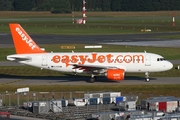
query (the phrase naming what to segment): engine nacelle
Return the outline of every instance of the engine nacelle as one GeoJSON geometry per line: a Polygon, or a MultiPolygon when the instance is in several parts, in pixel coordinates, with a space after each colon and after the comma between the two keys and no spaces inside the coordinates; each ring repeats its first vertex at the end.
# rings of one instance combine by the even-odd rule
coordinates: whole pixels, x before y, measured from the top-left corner
{"type": "Polygon", "coordinates": [[[114,80],[119,81],[120,80],[124,80],[125,73],[123,69],[108,69],[106,75],[106,77],[110,80],[114,80]]]}

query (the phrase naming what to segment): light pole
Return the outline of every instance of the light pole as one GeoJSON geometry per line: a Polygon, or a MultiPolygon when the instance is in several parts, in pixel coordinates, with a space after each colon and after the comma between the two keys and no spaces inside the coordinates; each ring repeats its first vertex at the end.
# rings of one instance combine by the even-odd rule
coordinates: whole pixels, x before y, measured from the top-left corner
{"type": "Polygon", "coordinates": [[[52,92],[52,100],[55,100],[54,92],[52,92]]]}
{"type": "Polygon", "coordinates": [[[33,96],[35,102],[36,100],[36,93],[33,93],[33,96]]]}
{"type": "Polygon", "coordinates": [[[24,92],[24,97],[25,95],[27,100],[29,103],[29,97],[26,92],[24,92]]]}
{"type": "Polygon", "coordinates": [[[15,93],[17,96],[17,106],[19,107],[20,94],[19,92],[15,92],[15,93]]]}
{"type": "Polygon", "coordinates": [[[12,95],[7,92],[9,91],[4,92],[6,93],[6,95],[10,96],[8,97],[9,105],[10,107],[11,105],[11,96],[9,95],[12,95]]]}
{"type": "Polygon", "coordinates": [[[22,93],[29,92],[29,87],[25,87],[27,88],[19,88],[18,87],[17,92],[15,92],[17,95],[17,104],[19,108],[19,106],[20,94],[22,93]]]}

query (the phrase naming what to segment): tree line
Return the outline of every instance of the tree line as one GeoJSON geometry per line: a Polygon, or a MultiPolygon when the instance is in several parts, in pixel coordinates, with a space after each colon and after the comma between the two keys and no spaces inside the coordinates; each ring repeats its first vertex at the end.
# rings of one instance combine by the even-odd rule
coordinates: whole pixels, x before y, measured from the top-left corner
{"type": "MultiPolygon", "coordinates": [[[[86,0],[86,7],[87,11],[154,11],[173,10],[180,10],[180,0],[86,0]]],[[[0,11],[50,11],[53,13],[69,13],[73,10],[74,11],[82,11],[82,0],[0,0],[0,11]]]]}

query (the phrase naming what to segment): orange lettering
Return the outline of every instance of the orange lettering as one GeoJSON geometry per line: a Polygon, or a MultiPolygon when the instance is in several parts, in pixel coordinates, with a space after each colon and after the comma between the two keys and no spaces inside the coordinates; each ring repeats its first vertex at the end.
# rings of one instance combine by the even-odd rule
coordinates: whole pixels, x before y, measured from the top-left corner
{"type": "Polygon", "coordinates": [[[114,56],[111,54],[107,54],[109,55],[106,55],[108,63],[112,63],[114,61],[110,59],[114,56]]]}
{"type": "Polygon", "coordinates": [[[129,63],[132,61],[132,57],[130,55],[126,55],[124,58],[124,62],[129,63]]]}
{"type": "Polygon", "coordinates": [[[124,55],[126,56],[120,55],[114,57],[116,58],[113,58],[113,54],[98,55],[97,53],[92,53],[91,56],[85,55],[70,55],[72,56],[64,55],[62,56],[56,55],[52,57],[52,61],[55,63],[57,63],[61,62],[66,64],[66,68],[68,66],[71,61],[71,63],[75,63],[79,64],[84,65],[86,61],[89,63],[93,63],[97,61],[99,63],[103,63],[105,62],[110,63],[114,62],[114,63],[118,62],[116,63],[129,63],[133,62],[133,63],[137,62],[135,61],[136,59],[138,64],[139,63],[142,61],[143,64],[144,62],[144,56],[142,55],[124,55]]]}
{"type": "Polygon", "coordinates": [[[88,61],[89,63],[93,63],[97,60],[96,59],[97,54],[96,53],[92,53],[92,59],[89,58],[88,61]]]}
{"type": "Polygon", "coordinates": [[[55,63],[59,63],[60,61],[60,56],[59,55],[55,55],[54,57],[53,55],[52,61],[55,63]]]}
{"type": "Polygon", "coordinates": [[[97,59],[99,63],[104,63],[105,61],[105,56],[101,55],[100,56],[99,55],[97,59]]]}
{"type": "Polygon", "coordinates": [[[122,55],[118,55],[115,60],[115,64],[116,62],[121,63],[123,62],[122,58],[123,60],[123,56],[122,55]]]}
{"type": "Polygon", "coordinates": [[[70,60],[69,61],[69,56],[65,55],[61,57],[63,58],[62,59],[61,62],[66,64],[66,68],[69,64],[70,60]]]}
{"type": "Polygon", "coordinates": [[[71,60],[72,58],[71,62],[73,63],[77,63],[78,61],[78,60],[77,56],[78,57],[77,55],[73,55],[72,57],[71,55],[71,60]]]}
{"type": "MultiPolygon", "coordinates": [[[[142,55],[133,55],[133,60],[138,59],[138,64],[140,61],[140,56],[142,59],[142,63],[144,63],[144,56],[142,55]]],[[[134,62],[135,62],[135,61],[134,60],[134,62]]]]}
{"type": "Polygon", "coordinates": [[[85,62],[88,56],[88,55],[83,56],[85,55],[79,55],[80,61],[82,61],[78,63],[84,65],[85,62]]]}

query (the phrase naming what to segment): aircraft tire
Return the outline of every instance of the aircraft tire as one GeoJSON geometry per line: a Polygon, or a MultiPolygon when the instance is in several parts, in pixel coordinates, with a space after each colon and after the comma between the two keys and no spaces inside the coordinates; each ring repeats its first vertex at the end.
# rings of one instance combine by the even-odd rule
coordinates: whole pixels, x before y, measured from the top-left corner
{"type": "Polygon", "coordinates": [[[146,82],[149,82],[151,80],[148,78],[146,78],[146,82]]]}
{"type": "Polygon", "coordinates": [[[91,78],[90,81],[90,83],[94,83],[95,79],[96,78],[91,78]]]}

